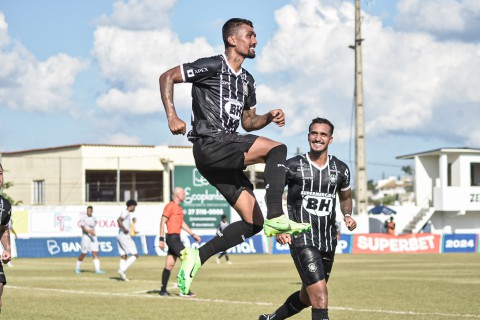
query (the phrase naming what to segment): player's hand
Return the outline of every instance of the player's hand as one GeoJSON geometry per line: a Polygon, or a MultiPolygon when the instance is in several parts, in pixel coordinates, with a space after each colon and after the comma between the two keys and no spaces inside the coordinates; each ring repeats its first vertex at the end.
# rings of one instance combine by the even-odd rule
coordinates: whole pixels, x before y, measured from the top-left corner
{"type": "Polygon", "coordinates": [[[10,262],[11,258],[11,254],[10,250],[4,250],[2,254],[2,257],[1,258],[3,263],[6,264],[9,262],[10,262]]]}
{"type": "Polygon", "coordinates": [[[291,235],[289,234],[280,234],[276,236],[277,242],[279,242],[281,244],[291,244],[291,235]]]}
{"type": "Polygon", "coordinates": [[[350,216],[345,216],[344,219],[346,225],[348,229],[348,230],[353,231],[357,226],[357,224],[355,220],[350,216]]]}
{"type": "Polygon", "coordinates": [[[94,230],[90,230],[89,233],[91,236],[95,236],[95,234],[94,230]]]}
{"type": "Polygon", "coordinates": [[[199,244],[201,241],[201,237],[197,236],[199,235],[193,234],[192,236],[199,244]]]}
{"type": "Polygon", "coordinates": [[[160,241],[159,243],[159,247],[163,252],[165,249],[165,241],[160,241]]]}
{"type": "Polygon", "coordinates": [[[278,125],[277,126],[281,127],[285,125],[285,115],[282,109],[274,109],[269,112],[269,116],[272,122],[273,122],[278,125]]]}
{"type": "Polygon", "coordinates": [[[169,128],[172,134],[174,135],[178,135],[180,134],[185,135],[186,131],[186,124],[184,121],[177,117],[173,117],[168,120],[169,128]]]}

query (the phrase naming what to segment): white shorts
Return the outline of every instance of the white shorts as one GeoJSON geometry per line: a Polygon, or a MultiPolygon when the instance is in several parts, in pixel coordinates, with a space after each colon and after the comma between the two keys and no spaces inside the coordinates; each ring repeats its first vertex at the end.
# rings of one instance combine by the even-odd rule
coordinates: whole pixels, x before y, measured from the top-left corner
{"type": "Polygon", "coordinates": [[[121,256],[129,254],[134,255],[138,253],[137,250],[135,243],[129,234],[124,234],[122,231],[117,237],[118,250],[120,255],[121,256]]]}
{"type": "Polygon", "coordinates": [[[90,235],[84,234],[82,235],[81,248],[81,252],[85,254],[86,253],[90,251],[93,252],[98,252],[99,250],[99,245],[98,240],[96,236],[94,237],[90,235]]]}

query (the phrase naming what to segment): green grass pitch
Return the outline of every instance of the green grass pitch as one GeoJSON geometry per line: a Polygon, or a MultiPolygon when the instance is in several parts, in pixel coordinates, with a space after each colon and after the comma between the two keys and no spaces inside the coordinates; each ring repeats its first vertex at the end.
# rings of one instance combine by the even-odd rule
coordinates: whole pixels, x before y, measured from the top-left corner
{"type": "MultiPolygon", "coordinates": [[[[82,266],[83,272],[77,276],[74,272],[76,258],[28,259],[14,259],[14,268],[4,267],[8,283],[4,289],[1,319],[37,320],[94,319],[118,320],[125,319],[193,319],[198,320],[209,319],[258,319],[259,314],[274,311],[289,295],[300,287],[299,278],[289,255],[231,255],[232,265],[216,264],[213,257],[200,269],[191,288],[198,296],[192,299],[178,297],[178,290],[174,285],[179,265],[179,260],[170,277],[169,287],[172,297],[162,297],[158,295],[165,258],[148,256],[140,257],[126,274],[132,280],[128,282],[120,281],[116,271],[118,267],[118,258],[101,258],[102,268],[108,272],[104,275],[94,275],[91,257],[86,257],[82,266]]],[[[405,255],[337,255],[329,283],[329,315],[332,320],[387,320],[480,319],[480,254],[433,254],[405,255]]],[[[306,309],[291,319],[311,319],[310,309],[306,309]]]]}

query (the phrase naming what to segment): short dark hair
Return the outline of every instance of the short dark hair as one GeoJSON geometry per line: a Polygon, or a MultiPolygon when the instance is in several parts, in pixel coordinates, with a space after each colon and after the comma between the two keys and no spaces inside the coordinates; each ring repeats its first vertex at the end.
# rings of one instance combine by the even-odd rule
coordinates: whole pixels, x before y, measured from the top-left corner
{"type": "Polygon", "coordinates": [[[309,134],[311,131],[311,129],[314,124],[326,124],[330,126],[331,130],[330,129],[330,134],[332,135],[334,131],[334,126],[328,119],[324,118],[317,117],[313,119],[310,125],[309,126],[309,134]]]}
{"type": "Polygon", "coordinates": [[[137,206],[137,202],[135,200],[131,199],[126,202],[126,206],[128,207],[133,206],[131,205],[137,206]]]}
{"type": "Polygon", "coordinates": [[[225,47],[226,48],[231,46],[228,42],[228,37],[232,35],[233,34],[235,34],[239,26],[246,24],[253,28],[253,23],[249,20],[241,18],[232,18],[225,22],[225,23],[222,28],[222,36],[225,47]]]}
{"type": "Polygon", "coordinates": [[[88,211],[88,209],[92,209],[93,211],[93,207],[92,206],[88,206],[87,209],[88,211]]]}
{"type": "Polygon", "coordinates": [[[226,215],[222,215],[221,218],[222,220],[227,218],[227,216],[226,215]]]}

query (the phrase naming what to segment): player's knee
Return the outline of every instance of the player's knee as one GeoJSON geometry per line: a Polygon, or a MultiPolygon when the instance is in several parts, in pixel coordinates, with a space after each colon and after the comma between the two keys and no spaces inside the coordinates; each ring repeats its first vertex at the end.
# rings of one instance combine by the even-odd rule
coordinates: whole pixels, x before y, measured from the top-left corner
{"type": "Polygon", "coordinates": [[[269,152],[267,154],[267,158],[272,155],[274,154],[285,155],[286,158],[287,153],[287,149],[286,145],[281,143],[281,144],[275,146],[271,148],[269,152]]]}

